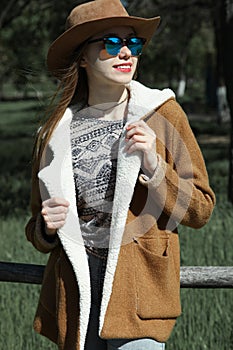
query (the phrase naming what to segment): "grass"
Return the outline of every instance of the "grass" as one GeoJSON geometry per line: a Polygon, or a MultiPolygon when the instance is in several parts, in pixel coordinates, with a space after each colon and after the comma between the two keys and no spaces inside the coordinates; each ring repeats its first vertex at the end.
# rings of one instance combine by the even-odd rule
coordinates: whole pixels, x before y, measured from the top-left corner
{"type": "MultiPolygon", "coordinates": [[[[29,216],[30,179],[31,173],[31,157],[34,134],[38,126],[38,111],[40,106],[38,102],[32,101],[21,101],[16,103],[8,102],[1,103],[0,108],[1,115],[0,124],[0,133],[1,139],[0,158],[1,162],[0,185],[1,189],[0,198],[0,211],[1,215],[0,230],[1,234],[0,257],[0,261],[6,261],[45,264],[48,256],[39,253],[27,242],[24,233],[24,228],[29,216]]],[[[35,312],[40,290],[40,286],[15,283],[0,283],[0,350],[9,350],[56,349],[56,347],[46,339],[38,335],[33,331],[32,326],[33,316],[35,312]]]]}
{"type": "MultiPolygon", "coordinates": [[[[21,350],[44,349],[48,350],[57,348],[46,339],[36,334],[32,328],[33,315],[35,313],[40,290],[40,286],[36,285],[13,283],[0,283],[0,333],[1,334],[0,345],[0,350],[21,350]]],[[[0,260],[5,261],[45,264],[48,256],[39,253],[26,241],[24,233],[24,227],[28,217],[19,218],[9,217],[1,222],[0,228],[1,232],[2,242],[0,250],[0,260]]]]}
{"type": "MultiPolygon", "coordinates": [[[[0,227],[1,236],[0,255],[0,261],[10,261],[45,264],[48,256],[39,253],[26,240],[24,233],[24,227],[29,217],[30,165],[33,135],[37,127],[38,111],[40,107],[39,102],[22,102],[13,103],[1,103],[0,108],[1,115],[0,124],[1,147],[0,152],[1,165],[0,184],[1,188],[0,197],[1,220],[0,227]]],[[[232,265],[233,255],[232,249],[233,243],[233,215],[232,206],[227,200],[228,162],[228,144],[223,142],[212,143],[208,141],[208,136],[204,143],[200,143],[206,162],[212,187],[216,193],[217,204],[210,222],[200,230],[195,230],[185,227],[180,227],[181,259],[181,265],[232,265]]],[[[222,289],[182,289],[181,294],[183,310],[182,316],[178,320],[172,335],[167,344],[166,350],[233,350],[233,291],[222,289]]],[[[0,350],[10,350],[57,349],[54,345],[41,336],[36,335],[32,329],[32,323],[41,286],[12,283],[0,283],[0,350]]],[[[218,126],[213,120],[191,120],[192,127],[198,139],[203,141],[203,135],[228,136],[229,130],[229,125],[218,126]]]]}

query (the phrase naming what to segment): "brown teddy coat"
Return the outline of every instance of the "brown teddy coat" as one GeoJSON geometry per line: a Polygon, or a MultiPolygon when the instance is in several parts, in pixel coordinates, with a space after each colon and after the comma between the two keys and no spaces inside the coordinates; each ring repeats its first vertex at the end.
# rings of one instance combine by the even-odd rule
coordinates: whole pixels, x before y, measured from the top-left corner
{"type": "MultiPolygon", "coordinates": [[[[209,185],[208,178],[203,158],[184,112],[175,100],[174,95],[169,88],[161,91],[147,88],[134,81],[129,86],[130,94],[128,122],[142,118],[155,131],[157,138],[157,150],[159,157],[158,165],[152,177],[148,179],[141,171],[142,155],[139,151],[129,156],[124,153],[124,131],[120,141],[115,192],[110,235],[110,243],[101,308],[99,332],[103,339],[151,337],[160,342],[166,342],[181,311],[180,300],[180,263],[179,240],[177,228],[179,224],[199,228],[206,224],[210,217],[215,203],[215,197],[209,185]]],[[[27,238],[39,250],[50,255],[44,275],[39,302],[34,323],[35,330],[58,344],[60,350],[83,350],[88,322],[90,307],[90,281],[87,257],[80,230],[75,197],[70,144],[69,127],[72,117],[72,109],[68,109],[58,127],[54,132],[45,156],[42,160],[33,166],[31,203],[32,209],[32,216],[26,227],[27,238]],[[41,202],[50,196],[63,196],[71,203],[66,223],[53,240],[45,236],[43,220],[41,216],[41,202]]]]}

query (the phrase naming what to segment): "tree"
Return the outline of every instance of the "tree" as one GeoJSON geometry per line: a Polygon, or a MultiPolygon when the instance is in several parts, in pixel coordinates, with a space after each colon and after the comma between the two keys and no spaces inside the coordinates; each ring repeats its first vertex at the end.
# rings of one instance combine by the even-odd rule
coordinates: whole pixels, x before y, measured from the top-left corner
{"type": "Polygon", "coordinates": [[[210,0],[194,0],[190,1],[180,0],[145,0],[141,1],[137,0],[128,1],[128,9],[130,13],[137,15],[148,17],[159,15],[161,16],[161,23],[159,28],[148,48],[146,57],[142,58],[141,66],[146,68],[143,70],[144,82],[159,86],[161,82],[171,87],[176,90],[180,82],[188,87],[188,94],[199,100],[205,92],[204,85],[204,76],[206,68],[206,59],[207,53],[214,54],[213,28],[212,24],[210,0]],[[150,70],[146,69],[150,65],[150,70]]]}
{"type": "MultiPolygon", "coordinates": [[[[14,0],[7,1],[3,0],[1,3],[1,13],[0,17],[1,33],[0,51],[1,55],[0,80],[2,84],[8,82],[10,82],[14,87],[22,92],[27,86],[28,77],[41,66],[41,58],[47,35],[48,2],[44,1],[39,3],[37,1],[21,0],[20,1],[14,0]]],[[[0,86],[0,97],[2,97],[3,93],[0,86]]]]}
{"type": "MultiPolygon", "coordinates": [[[[1,31],[0,52],[1,57],[0,76],[0,99],[3,98],[3,84],[9,81],[13,88],[20,91],[22,98],[27,92],[29,84],[34,89],[38,89],[34,86],[42,85],[46,77],[46,53],[49,45],[64,29],[65,20],[70,10],[74,5],[74,1],[69,0],[56,2],[55,0],[2,0],[0,6],[0,27],[1,31]]],[[[75,5],[79,3],[85,1],[77,1],[75,5]]]]}

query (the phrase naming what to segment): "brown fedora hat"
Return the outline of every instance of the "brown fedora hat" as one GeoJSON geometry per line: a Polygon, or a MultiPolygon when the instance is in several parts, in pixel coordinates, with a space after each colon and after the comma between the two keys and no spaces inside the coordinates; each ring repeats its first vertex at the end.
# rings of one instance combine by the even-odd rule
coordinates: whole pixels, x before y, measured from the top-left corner
{"type": "Polygon", "coordinates": [[[122,4],[120,0],[96,0],[76,6],[71,12],[67,19],[65,32],[54,41],[49,48],[47,59],[48,68],[55,76],[59,76],[59,72],[69,66],[71,56],[75,49],[89,38],[94,35],[109,28],[116,26],[129,26],[133,28],[138,36],[146,38],[146,46],[160,23],[160,16],[148,19],[130,16],[122,4]]]}

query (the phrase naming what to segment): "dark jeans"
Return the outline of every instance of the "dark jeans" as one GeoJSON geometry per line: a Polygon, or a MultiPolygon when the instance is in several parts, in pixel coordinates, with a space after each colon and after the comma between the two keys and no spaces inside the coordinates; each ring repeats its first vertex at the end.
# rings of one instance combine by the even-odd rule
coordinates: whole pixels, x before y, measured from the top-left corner
{"type": "Polygon", "coordinates": [[[165,350],[165,344],[156,342],[155,340],[146,338],[142,339],[116,339],[104,340],[99,337],[98,333],[100,308],[104,278],[106,266],[106,259],[101,258],[94,255],[88,252],[89,264],[91,280],[91,295],[92,299],[90,315],[89,323],[86,340],[85,350],[165,350]]]}

